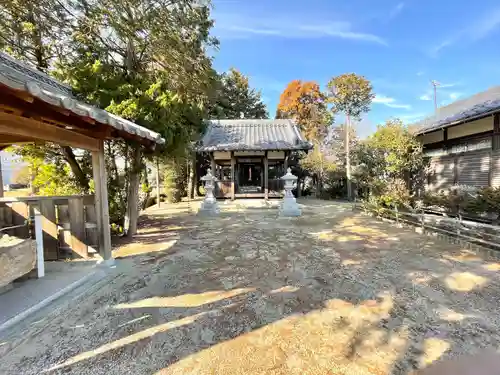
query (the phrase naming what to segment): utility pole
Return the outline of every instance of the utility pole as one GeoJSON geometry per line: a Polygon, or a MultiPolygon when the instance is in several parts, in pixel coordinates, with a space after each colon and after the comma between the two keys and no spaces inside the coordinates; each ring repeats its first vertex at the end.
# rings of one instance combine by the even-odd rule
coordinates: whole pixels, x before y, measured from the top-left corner
{"type": "Polygon", "coordinates": [[[435,113],[437,113],[438,106],[437,105],[437,87],[441,85],[440,84],[439,82],[435,80],[431,80],[431,83],[433,87],[434,95],[434,105],[435,113]]]}

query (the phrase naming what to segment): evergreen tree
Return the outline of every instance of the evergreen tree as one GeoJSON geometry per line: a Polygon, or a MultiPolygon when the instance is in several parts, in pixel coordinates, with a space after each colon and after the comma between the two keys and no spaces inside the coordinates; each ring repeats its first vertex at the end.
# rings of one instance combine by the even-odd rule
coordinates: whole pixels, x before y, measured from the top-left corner
{"type": "Polygon", "coordinates": [[[249,119],[263,119],[268,118],[268,113],[265,104],[262,102],[261,93],[250,87],[248,77],[231,67],[230,71],[219,76],[219,81],[215,87],[215,94],[209,112],[210,117],[216,119],[234,119],[243,117],[249,119]]]}

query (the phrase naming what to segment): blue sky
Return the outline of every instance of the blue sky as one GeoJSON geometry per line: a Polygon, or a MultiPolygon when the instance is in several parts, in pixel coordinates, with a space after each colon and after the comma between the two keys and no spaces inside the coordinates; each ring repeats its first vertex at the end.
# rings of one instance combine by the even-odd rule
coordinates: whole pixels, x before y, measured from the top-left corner
{"type": "Polygon", "coordinates": [[[496,0],[456,0],[452,1],[420,0],[301,0],[214,0],[213,16],[215,23],[213,34],[221,40],[220,50],[215,53],[215,68],[221,72],[234,66],[250,77],[252,86],[260,90],[272,117],[274,115],[279,96],[290,80],[297,79],[316,81],[324,88],[330,77],[349,72],[365,75],[373,84],[376,95],[371,111],[358,126],[359,135],[365,136],[374,130],[377,124],[390,117],[398,117],[411,123],[433,112],[431,79],[439,81],[438,101],[442,106],[500,83],[500,2],[496,0]]]}

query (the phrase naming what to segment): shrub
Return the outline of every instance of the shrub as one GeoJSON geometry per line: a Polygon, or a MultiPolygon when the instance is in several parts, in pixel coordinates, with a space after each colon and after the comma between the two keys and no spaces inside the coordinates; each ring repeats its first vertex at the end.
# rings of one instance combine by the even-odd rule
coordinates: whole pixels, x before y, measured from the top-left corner
{"type": "Polygon", "coordinates": [[[406,206],[410,205],[412,200],[410,193],[404,180],[396,178],[386,185],[382,191],[382,193],[379,197],[379,201],[384,205],[389,207],[398,206],[406,206]]]}
{"type": "Polygon", "coordinates": [[[468,201],[465,207],[466,211],[477,214],[490,214],[498,216],[500,213],[500,187],[487,187],[478,190],[475,196],[475,198],[468,201]]]}

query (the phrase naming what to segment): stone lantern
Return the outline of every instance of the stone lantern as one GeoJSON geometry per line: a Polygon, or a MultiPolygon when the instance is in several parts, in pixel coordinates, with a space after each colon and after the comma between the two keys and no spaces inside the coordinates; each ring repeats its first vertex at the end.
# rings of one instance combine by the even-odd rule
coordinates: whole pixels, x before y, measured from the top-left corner
{"type": "Polygon", "coordinates": [[[215,182],[217,181],[216,177],[212,175],[211,168],[208,168],[205,176],[201,177],[201,180],[204,181],[205,193],[205,198],[200,207],[199,212],[200,214],[211,215],[215,215],[219,214],[220,210],[217,203],[216,199],[214,195],[215,182]]]}
{"type": "Polygon", "coordinates": [[[280,206],[280,216],[290,217],[297,216],[301,216],[301,211],[292,192],[294,184],[297,180],[297,176],[293,175],[291,172],[291,168],[287,168],[287,173],[280,179],[284,181],[285,194],[282,202],[280,206]]]}

